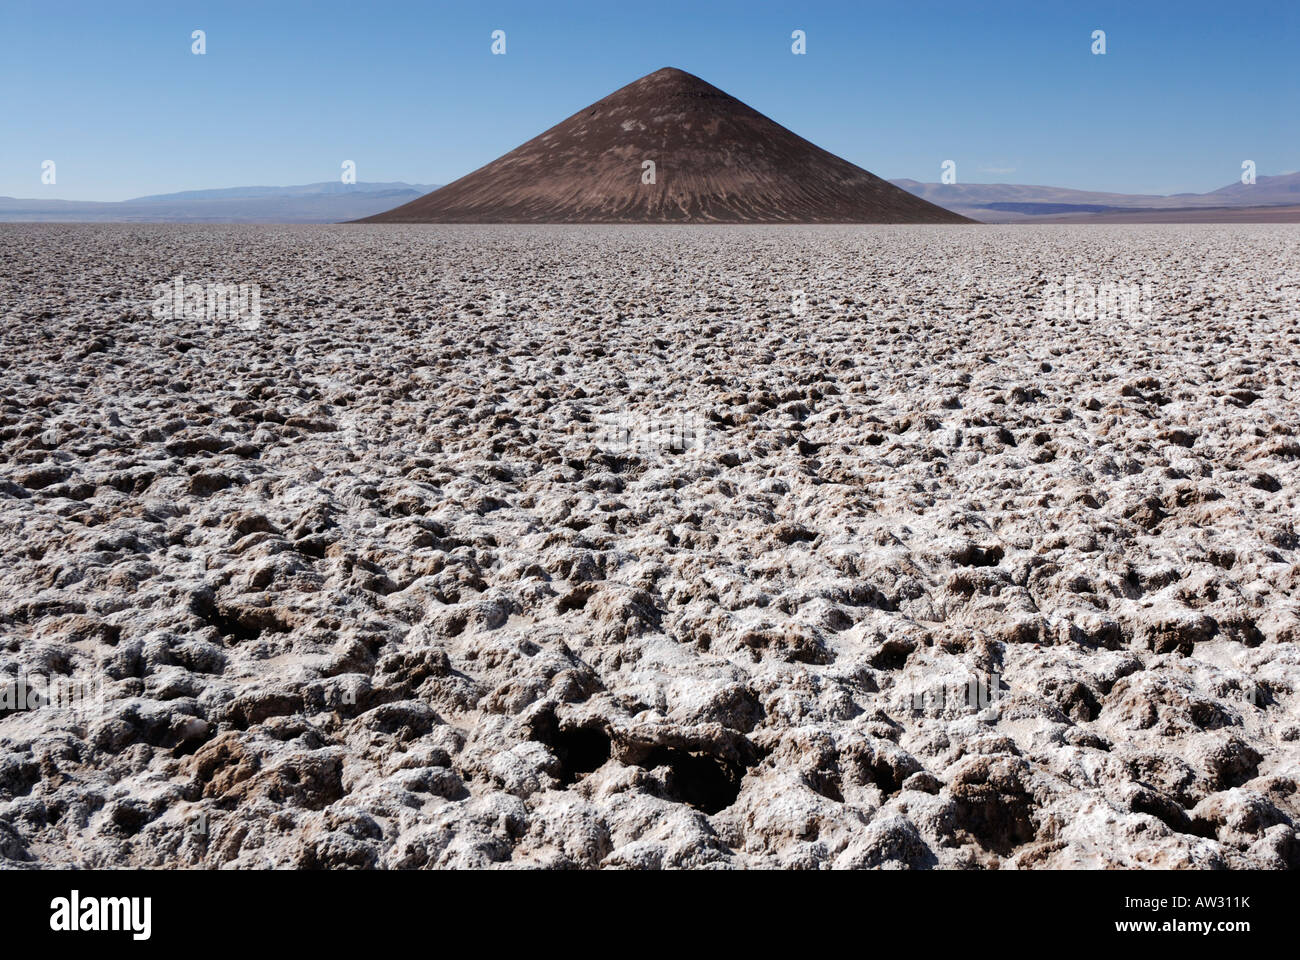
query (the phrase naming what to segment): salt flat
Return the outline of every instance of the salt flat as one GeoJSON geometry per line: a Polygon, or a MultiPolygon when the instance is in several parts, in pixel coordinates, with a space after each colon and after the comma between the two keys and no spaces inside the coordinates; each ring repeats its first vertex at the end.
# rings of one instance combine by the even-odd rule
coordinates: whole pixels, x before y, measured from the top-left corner
{"type": "Polygon", "coordinates": [[[0,230],[0,675],[0,852],[4,865],[161,866],[1295,867],[1300,864],[1300,272],[1296,226],[880,227],[274,227],[1,225],[0,230]],[[66,706],[18,696],[80,684],[91,693],[66,706]],[[220,308],[253,289],[260,316],[220,308]]]}

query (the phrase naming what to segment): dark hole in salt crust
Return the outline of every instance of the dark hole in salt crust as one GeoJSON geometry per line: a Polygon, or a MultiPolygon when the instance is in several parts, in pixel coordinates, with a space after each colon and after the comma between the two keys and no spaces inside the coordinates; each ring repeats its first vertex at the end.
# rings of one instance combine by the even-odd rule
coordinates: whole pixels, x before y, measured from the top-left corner
{"type": "Polygon", "coordinates": [[[564,783],[570,783],[582,776],[597,769],[607,761],[611,754],[611,745],[610,738],[600,730],[591,728],[576,728],[572,730],[559,732],[553,746],[560,758],[565,776],[564,783]]]}
{"type": "Polygon", "coordinates": [[[874,653],[869,662],[875,669],[890,670],[898,670],[904,667],[908,658],[915,648],[912,644],[893,640],[889,640],[882,644],[878,651],[874,653]]]}
{"type": "MultiPolygon", "coordinates": [[[[665,780],[667,792],[664,799],[687,804],[711,815],[733,805],[738,795],[746,770],[745,766],[705,754],[699,754],[675,748],[658,746],[636,756],[630,761],[646,771],[666,766],[670,770],[665,780]]],[[[602,729],[595,726],[562,728],[553,713],[547,712],[532,719],[530,738],[551,748],[559,761],[561,785],[568,786],[602,766],[612,755],[612,738],[602,729]]]]}
{"type": "Polygon", "coordinates": [[[557,610],[561,613],[584,609],[592,594],[592,590],[579,588],[562,598],[557,603],[557,610]]]}
{"type": "Polygon", "coordinates": [[[567,786],[602,766],[611,757],[611,742],[609,736],[597,727],[578,727],[562,730],[553,714],[547,714],[534,721],[531,739],[544,744],[552,749],[560,764],[559,778],[562,784],[567,786]]]}
{"type": "Polygon", "coordinates": [[[210,598],[201,596],[195,598],[191,605],[192,612],[201,620],[215,627],[223,637],[243,642],[255,639],[260,635],[260,630],[244,625],[234,618],[224,615],[210,598]]]}
{"type": "Polygon", "coordinates": [[[667,798],[683,802],[711,815],[729,807],[737,799],[745,769],[713,757],[665,747],[655,747],[637,764],[646,769],[668,766],[670,773],[667,783],[672,795],[667,798]]]}

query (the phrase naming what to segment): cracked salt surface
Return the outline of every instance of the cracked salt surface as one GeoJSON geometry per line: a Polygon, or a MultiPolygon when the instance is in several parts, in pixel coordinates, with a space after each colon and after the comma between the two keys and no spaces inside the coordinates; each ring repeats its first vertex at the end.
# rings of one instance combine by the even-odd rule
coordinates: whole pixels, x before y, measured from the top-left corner
{"type": "Polygon", "coordinates": [[[1290,226],[668,228],[0,226],[0,443],[0,674],[92,682],[93,697],[72,707],[0,705],[0,853],[6,866],[957,866],[1296,867],[1300,861],[1300,535],[1296,528],[1300,449],[1300,233],[1290,226]],[[149,291],[175,277],[259,285],[262,325],[153,318],[149,291]],[[1148,313],[1088,320],[1045,309],[1046,290],[1067,281],[1145,285],[1148,313]]]}

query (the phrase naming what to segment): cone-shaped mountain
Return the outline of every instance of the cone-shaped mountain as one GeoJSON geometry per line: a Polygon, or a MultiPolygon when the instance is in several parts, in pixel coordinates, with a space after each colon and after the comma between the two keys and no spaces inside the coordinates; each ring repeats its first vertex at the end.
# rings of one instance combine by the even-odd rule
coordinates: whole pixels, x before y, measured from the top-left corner
{"type": "Polygon", "coordinates": [[[627,85],[487,165],[427,195],[361,222],[409,223],[959,223],[967,219],[928,202],[807,141],[701,79],[677,69],[664,68],[627,85]]]}

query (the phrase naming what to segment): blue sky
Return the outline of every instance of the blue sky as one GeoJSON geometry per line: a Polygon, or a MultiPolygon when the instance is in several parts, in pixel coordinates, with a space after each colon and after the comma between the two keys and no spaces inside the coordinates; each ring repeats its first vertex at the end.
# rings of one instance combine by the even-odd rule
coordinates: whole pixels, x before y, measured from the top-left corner
{"type": "Polygon", "coordinates": [[[1236,181],[1244,158],[1254,160],[1261,176],[1300,169],[1300,2],[980,2],[728,2],[717,0],[466,2],[64,2],[5,1],[0,17],[0,195],[110,200],[175,190],[336,180],[343,160],[355,160],[359,179],[444,183],[469,172],[626,83],[663,66],[676,66],[701,76],[810,140],[882,176],[938,180],[942,161],[953,159],[962,182],[1014,182],[1143,193],[1202,192],[1236,181]],[[807,55],[790,53],[792,30],[807,32],[807,55]],[[492,56],[490,34],[506,30],[507,55],[492,56]],[[191,31],[206,30],[206,55],[191,54],[191,31]],[[1090,53],[1094,29],[1106,30],[1107,54],[1090,53]],[[41,163],[56,161],[57,184],[41,184],[41,163]]]}

